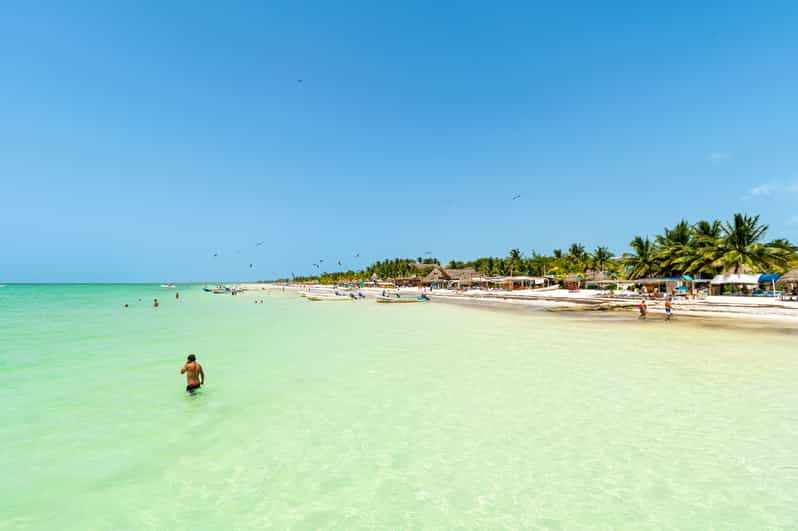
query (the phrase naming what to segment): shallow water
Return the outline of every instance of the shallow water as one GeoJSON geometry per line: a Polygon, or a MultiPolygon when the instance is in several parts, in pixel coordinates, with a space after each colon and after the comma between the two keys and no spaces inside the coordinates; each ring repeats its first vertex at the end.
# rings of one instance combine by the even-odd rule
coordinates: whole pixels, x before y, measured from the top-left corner
{"type": "Polygon", "coordinates": [[[444,304],[309,303],[292,294],[263,294],[232,297],[205,294],[197,286],[180,288],[181,298],[156,286],[11,286],[0,289],[0,441],[0,529],[234,529],[605,528],[755,529],[798,526],[798,403],[795,337],[783,333],[676,322],[593,321],[542,312],[497,312],[444,304]],[[188,352],[194,352],[207,371],[208,385],[196,396],[188,396],[178,371],[188,352]],[[157,310],[150,306],[155,295],[163,301],[157,310]]]}

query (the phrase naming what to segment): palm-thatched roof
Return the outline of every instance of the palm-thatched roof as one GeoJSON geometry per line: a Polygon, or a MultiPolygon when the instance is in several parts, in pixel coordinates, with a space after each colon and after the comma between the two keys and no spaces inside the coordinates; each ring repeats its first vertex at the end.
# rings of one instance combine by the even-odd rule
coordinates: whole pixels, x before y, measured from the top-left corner
{"type": "Polygon", "coordinates": [[[615,280],[606,273],[607,272],[602,271],[596,272],[591,272],[586,275],[585,281],[596,282],[615,280]]]}
{"type": "Polygon", "coordinates": [[[445,270],[441,266],[436,266],[423,278],[423,282],[435,282],[441,280],[450,280],[450,278],[445,270]]]}
{"type": "Polygon", "coordinates": [[[798,267],[786,273],[779,278],[776,282],[778,284],[798,284],[798,267]]]}

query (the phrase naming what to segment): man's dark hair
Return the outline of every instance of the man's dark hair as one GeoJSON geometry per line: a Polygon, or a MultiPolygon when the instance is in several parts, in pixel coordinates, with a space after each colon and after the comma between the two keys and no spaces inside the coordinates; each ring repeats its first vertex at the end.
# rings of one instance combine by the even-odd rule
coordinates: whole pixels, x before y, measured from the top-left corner
{"type": "Polygon", "coordinates": [[[194,354],[189,354],[187,358],[188,361],[193,362],[197,359],[196,358],[194,354]]]}

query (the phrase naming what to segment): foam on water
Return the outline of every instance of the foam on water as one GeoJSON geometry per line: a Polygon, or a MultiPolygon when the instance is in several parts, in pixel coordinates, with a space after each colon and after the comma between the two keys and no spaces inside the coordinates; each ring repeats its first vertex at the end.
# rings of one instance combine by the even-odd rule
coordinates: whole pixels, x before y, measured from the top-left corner
{"type": "Polygon", "coordinates": [[[0,528],[28,529],[463,528],[770,528],[798,526],[798,405],[795,337],[786,334],[675,322],[590,321],[545,313],[494,312],[441,304],[379,305],[369,301],[346,304],[312,303],[291,295],[258,295],[266,304],[254,304],[251,293],[235,297],[204,294],[198,287],[180,288],[181,298],[156,286],[8,286],[0,292],[0,401],[3,413],[0,425],[0,528]],[[188,352],[195,352],[207,370],[208,386],[195,396],[186,395],[179,369],[188,352]],[[158,310],[150,306],[155,296],[163,302],[158,310]]]}

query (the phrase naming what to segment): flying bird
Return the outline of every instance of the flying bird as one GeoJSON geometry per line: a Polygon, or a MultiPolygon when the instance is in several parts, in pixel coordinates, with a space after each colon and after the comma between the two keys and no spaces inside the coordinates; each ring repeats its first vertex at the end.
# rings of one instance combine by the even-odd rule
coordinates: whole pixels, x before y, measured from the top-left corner
{"type": "Polygon", "coordinates": [[[354,255],[354,258],[359,258],[360,256],[360,254],[358,253],[354,255]]]}
{"type": "Polygon", "coordinates": [[[216,257],[218,256],[218,253],[212,253],[214,254],[211,256],[216,257]]]}
{"type": "Polygon", "coordinates": [[[317,268],[321,267],[319,265],[314,263],[313,266],[317,268]]]}
{"type": "Polygon", "coordinates": [[[253,265],[251,262],[249,265],[250,270],[252,267],[253,269],[253,265]]]}
{"type": "Polygon", "coordinates": [[[342,265],[341,261],[339,261],[338,260],[337,265],[340,266],[342,265]]]}
{"type": "Polygon", "coordinates": [[[426,255],[430,255],[433,254],[429,251],[426,251],[425,254],[426,255]]]}
{"type": "Polygon", "coordinates": [[[297,79],[297,83],[302,83],[303,81],[303,79],[297,79]]]}
{"type": "Polygon", "coordinates": [[[255,244],[257,246],[261,246],[264,242],[265,241],[260,241],[255,244]]]}
{"type": "Polygon", "coordinates": [[[516,200],[520,198],[521,196],[521,194],[516,194],[518,195],[513,196],[512,200],[516,200]]]}
{"type": "Polygon", "coordinates": [[[320,258],[319,263],[323,263],[324,261],[325,260],[321,259],[320,258]]]}

